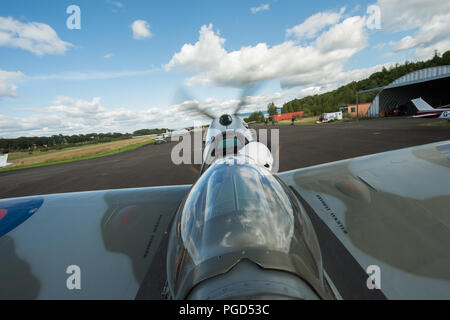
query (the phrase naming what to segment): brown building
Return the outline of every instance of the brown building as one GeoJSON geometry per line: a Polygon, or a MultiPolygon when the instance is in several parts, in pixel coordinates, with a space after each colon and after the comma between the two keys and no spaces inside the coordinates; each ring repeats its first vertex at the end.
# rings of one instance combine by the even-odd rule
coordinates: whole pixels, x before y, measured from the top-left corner
{"type": "MultiPolygon", "coordinates": [[[[364,104],[359,104],[358,109],[359,117],[365,117],[370,107],[371,103],[362,103],[364,104]]],[[[354,105],[349,105],[348,108],[348,113],[349,117],[356,118],[357,110],[357,106],[356,104],[354,105]]]]}

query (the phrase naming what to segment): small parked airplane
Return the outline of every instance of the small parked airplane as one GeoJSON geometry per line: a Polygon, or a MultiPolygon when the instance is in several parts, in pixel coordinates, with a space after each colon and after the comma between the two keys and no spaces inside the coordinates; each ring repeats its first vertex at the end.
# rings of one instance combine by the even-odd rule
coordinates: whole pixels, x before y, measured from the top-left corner
{"type": "Polygon", "coordinates": [[[167,140],[162,136],[158,136],[160,135],[156,136],[155,141],[154,143],[157,144],[162,144],[167,142],[167,140]]]}
{"type": "Polygon", "coordinates": [[[436,108],[434,108],[431,106],[421,98],[419,98],[411,100],[417,110],[417,114],[412,117],[417,118],[435,118],[450,119],[450,105],[443,106],[436,108]]]}

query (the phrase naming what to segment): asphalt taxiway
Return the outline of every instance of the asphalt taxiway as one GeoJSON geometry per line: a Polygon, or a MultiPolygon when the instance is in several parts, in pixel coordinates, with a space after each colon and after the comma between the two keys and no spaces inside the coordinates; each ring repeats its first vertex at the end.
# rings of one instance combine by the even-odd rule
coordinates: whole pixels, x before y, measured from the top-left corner
{"type": "MultiPolygon", "coordinates": [[[[176,142],[157,145],[147,145],[134,150],[100,158],[68,163],[0,173],[0,198],[5,198],[44,194],[138,187],[169,185],[193,184],[199,176],[199,165],[188,164],[176,165],[171,162],[171,152],[176,142]]],[[[424,126],[419,124],[425,122],[436,122],[434,119],[389,118],[374,120],[363,120],[355,122],[314,125],[276,126],[256,126],[255,129],[279,129],[279,171],[284,171],[391,150],[450,139],[450,125],[438,126],[424,126]]]]}

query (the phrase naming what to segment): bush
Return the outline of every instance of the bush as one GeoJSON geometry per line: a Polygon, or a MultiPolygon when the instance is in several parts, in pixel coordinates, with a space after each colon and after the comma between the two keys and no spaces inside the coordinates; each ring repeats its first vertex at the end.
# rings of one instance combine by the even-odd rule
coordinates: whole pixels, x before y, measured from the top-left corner
{"type": "Polygon", "coordinates": [[[264,122],[265,120],[264,114],[260,111],[252,113],[248,118],[248,121],[246,122],[264,122]]]}

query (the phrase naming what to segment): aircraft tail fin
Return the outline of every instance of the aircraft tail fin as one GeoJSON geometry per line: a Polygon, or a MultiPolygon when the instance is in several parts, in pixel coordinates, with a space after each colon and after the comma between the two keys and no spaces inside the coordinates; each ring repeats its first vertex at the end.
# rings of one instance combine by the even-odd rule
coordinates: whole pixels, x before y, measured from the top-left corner
{"type": "Polygon", "coordinates": [[[7,166],[8,164],[7,162],[8,156],[7,152],[6,154],[0,153],[0,168],[3,167],[7,166]]]}
{"type": "Polygon", "coordinates": [[[432,107],[426,102],[421,98],[411,100],[411,101],[414,105],[416,107],[417,111],[434,111],[436,110],[432,107]]]}

